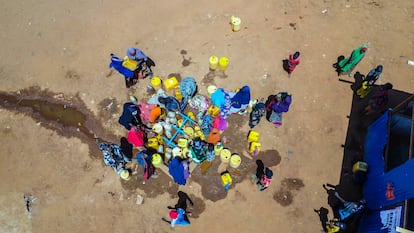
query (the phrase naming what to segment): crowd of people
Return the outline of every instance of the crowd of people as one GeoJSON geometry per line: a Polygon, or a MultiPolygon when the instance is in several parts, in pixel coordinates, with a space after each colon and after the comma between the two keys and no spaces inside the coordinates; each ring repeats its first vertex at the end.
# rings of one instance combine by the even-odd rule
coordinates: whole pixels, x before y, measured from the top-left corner
{"type": "MultiPolygon", "coordinates": [[[[113,168],[122,179],[129,180],[132,174],[125,164],[136,162],[142,167],[144,182],[157,174],[156,170],[162,166],[168,167],[169,174],[178,185],[185,185],[190,176],[190,163],[201,164],[205,161],[211,162],[220,156],[220,151],[226,146],[220,135],[228,128],[227,119],[233,114],[244,114],[249,113],[249,126],[251,130],[260,123],[263,116],[276,128],[281,127],[283,114],[289,111],[293,96],[285,90],[268,96],[266,101],[262,98],[251,99],[250,86],[242,86],[236,90],[228,90],[214,86],[208,86],[208,96],[199,94],[197,83],[193,77],[186,77],[179,82],[174,76],[163,81],[170,84],[161,85],[152,83],[153,94],[147,102],[139,101],[134,95],[123,106],[123,110],[118,122],[127,129],[126,137],[121,137],[121,145],[108,142],[102,142],[99,147],[102,152],[104,161],[106,165],[113,168]],[[132,153],[133,149],[138,152],[132,153]]],[[[155,66],[155,62],[139,49],[131,47],[127,49],[126,54],[122,59],[112,53],[110,66],[124,76],[126,87],[129,88],[137,83],[140,79],[149,78],[153,79],[158,77],[154,77],[151,67],[155,66]]],[[[190,222],[187,215],[187,199],[193,205],[192,201],[186,193],[178,191],[179,201],[175,207],[171,207],[170,220],[162,219],[173,225],[188,225],[190,222]]],[[[352,52],[349,58],[340,57],[334,66],[339,75],[346,74],[350,75],[354,68],[363,58],[369,48],[362,46],[352,52]]],[[[265,167],[262,160],[256,159],[257,168],[256,173],[252,175],[254,181],[260,191],[267,189],[271,184],[273,172],[269,167],[265,167]]],[[[386,84],[380,88],[378,93],[370,100],[365,113],[369,114],[383,110],[387,101],[387,91],[392,88],[392,84],[386,84]]],[[[362,86],[355,89],[360,98],[364,98],[381,74],[383,66],[379,65],[368,73],[363,79],[362,86]]],[[[283,66],[289,77],[300,63],[300,52],[296,51],[288,56],[283,66]]],[[[231,179],[231,172],[225,171],[226,179],[231,179]]],[[[223,183],[223,188],[228,189],[231,182],[223,183]]],[[[252,155],[252,159],[259,153],[256,149],[252,155]]]]}

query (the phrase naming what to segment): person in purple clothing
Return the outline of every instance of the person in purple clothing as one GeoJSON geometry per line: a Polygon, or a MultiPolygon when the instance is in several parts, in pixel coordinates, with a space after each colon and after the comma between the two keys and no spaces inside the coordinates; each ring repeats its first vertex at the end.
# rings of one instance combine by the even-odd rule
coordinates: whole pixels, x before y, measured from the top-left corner
{"type": "Polygon", "coordinates": [[[270,95],[267,100],[265,104],[266,116],[267,120],[273,123],[276,128],[280,127],[282,124],[282,114],[289,111],[289,108],[292,102],[292,96],[290,93],[286,92],[280,92],[276,95],[270,95]]]}
{"type": "Polygon", "coordinates": [[[137,62],[143,61],[147,61],[148,59],[147,55],[141,50],[137,48],[136,48],[131,47],[127,49],[126,54],[127,55],[129,59],[139,61],[137,62]]]}

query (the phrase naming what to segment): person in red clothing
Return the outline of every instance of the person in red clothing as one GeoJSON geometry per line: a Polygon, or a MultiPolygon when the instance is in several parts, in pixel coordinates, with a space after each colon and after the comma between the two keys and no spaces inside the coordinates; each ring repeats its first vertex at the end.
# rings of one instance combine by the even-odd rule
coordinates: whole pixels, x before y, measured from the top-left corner
{"type": "Polygon", "coordinates": [[[385,84],[380,86],[376,93],[375,94],[369,101],[367,106],[365,107],[364,112],[365,115],[369,115],[373,113],[377,113],[381,112],[385,109],[389,99],[389,95],[388,91],[392,89],[393,85],[391,83],[387,83],[385,84]]]}
{"type": "Polygon", "coordinates": [[[289,77],[296,67],[296,66],[300,64],[300,52],[296,51],[294,54],[290,54],[289,57],[288,64],[288,68],[287,70],[289,77]]]}

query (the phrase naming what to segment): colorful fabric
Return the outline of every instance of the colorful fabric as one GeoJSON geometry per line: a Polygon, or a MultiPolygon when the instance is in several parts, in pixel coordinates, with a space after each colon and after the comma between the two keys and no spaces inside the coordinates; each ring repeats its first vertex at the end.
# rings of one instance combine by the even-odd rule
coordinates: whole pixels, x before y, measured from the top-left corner
{"type": "Polygon", "coordinates": [[[154,104],[150,104],[143,102],[139,102],[138,104],[140,111],[140,117],[142,122],[147,123],[152,122],[151,115],[152,110],[158,105],[154,104]]]}
{"type": "Polygon", "coordinates": [[[126,78],[133,78],[134,76],[134,72],[130,70],[122,65],[123,60],[116,56],[112,54],[111,55],[111,61],[109,65],[109,68],[113,68],[123,75],[126,78]]]}
{"type": "Polygon", "coordinates": [[[209,101],[205,96],[199,95],[195,95],[195,96],[188,100],[188,103],[191,108],[200,112],[204,112],[208,110],[209,106],[209,101]]]}
{"type": "Polygon", "coordinates": [[[137,147],[140,147],[144,145],[145,143],[145,134],[143,131],[143,129],[136,129],[135,127],[131,127],[130,131],[128,132],[127,137],[128,142],[132,144],[137,147]]]}
{"type": "Polygon", "coordinates": [[[227,120],[220,116],[219,116],[215,118],[213,122],[213,128],[217,128],[219,131],[223,131],[227,129],[228,125],[227,120]]]}
{"type": "Polygon", "coordinates": [[[180,91],[183,97],[182,101],[180,105],[180,111],[183,112],[189,100],[189,99],[193,97],[197,90],[197,85],[195,79],[192,77],[187,77],[183,79],[180,84],[180,91]]]}
{"type": "Polygon", "coordinates": [[[231,99],[231,107],[234,108],[238,109],[242,108],[243,105],[248,105],[250,101],[251,97],[250,94],[250,90],[249,86],[243,86],[239,91],[235,93],[235,94],[231,99]]]}
{"type": "Polygon", "coordinates": [[[184,169],[183,165],[176,156],[171,161],[168,166],[169,170],[169,174],[173,177],[174,182],[180,185],[184,185],[186,184],[186,180],[184,177],[184,169]]]}
{"type": "Polygon", "coordinates": [[[124,159],[125,155],[122,153],[121,149],[118,145],[111,143],[107,143],[103,142],[99,144],[99,148],[101,151],[103,155],[104,162],[107,166],[112,167],[119,175],[122,170],[125,170],[125,163],[124,159]]]}
{"type": "Polygon", "coordinates": [[[259,102],[252,108],[252,112],[250,114],[249,122],[249,126],[250,128],[254,128],[257,124],[258,125],[261,119],[265,114],[266,112],[265,108],[265,104],[263,102],[259,102]]]}
{"type": "Polygon", "coordinates": [[[128,102],[123,105],[123,111],[118,121],[119,123],[120,124],[124,126],[127,130],[130,130],[131,127],[130,124],[137,125],[140,123],[139,112],[139,107],[131,102],[128,102]]]}

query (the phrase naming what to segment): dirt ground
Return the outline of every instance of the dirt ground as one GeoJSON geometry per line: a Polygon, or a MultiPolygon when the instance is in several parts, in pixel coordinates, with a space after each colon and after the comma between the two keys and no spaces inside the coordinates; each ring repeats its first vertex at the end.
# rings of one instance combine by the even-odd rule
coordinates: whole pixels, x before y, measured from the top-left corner
{"type": "MultiPolygon", "coordinates": [[[[153,191],[140,185],[125,184],[110,168],[104,166],[99,154],[81,137],[67,137],[31,115],[0,107],[0,140],[2,147],[0,154],[0,232],[207,232],[320,232],[320,221],[312,209],[327,206],[327,196],[321,185],[327,182],[336,184],[339,178],[347,126],[352,94],[348,84],[340,82],[332,66],[339,55],[348,56],[352,50],[365,43],[370,49],[356,69],[365,74],[373,67],[381,63],[385,68],[378,84],[390,82],[398,89],[411,92],[414,87],[412,76],[414,67],[407,65],[407,60],[414,59],[414,2],[410,0],[389,1],[385,0],[328,0],[228,1],[131,1],[122,0],[58,1],[45,0],[41,1],[3,1],[0,8],[0,91],[18,94],[20,90],[36,86],[69,100],[76,95],[110,135],[119,138],[127,133],[116,121],[122,109],[118,106],[108,113],[103,106],[110,101],[122,106],[130,94],[146,99],[145,88],[150,80],[143,80],[133,88],[126,90],[122,76],[108,68],[111,53],[123,56],[129,46],[139,47],[156,62],[154,73],[164,79],[171,73],[194,77],[197,81],[200,94],[206,94],[207,81],[231,91],[244,85],[250,85],[253,98],[262,98],[279,91],[288,91],[294,96],[290,111],[284,115],[283,126],[277,129],[264,119],[255,129],[260,132],[263,153],[259,156],[270,163],[275,174],[271,187],[260,193],[250,179],[242,179],[230,189],[225,197],[218,200],[211,200],[203,197],[203,181],[190,179],[187,185],[179,188],[190,194],[196,202],[190,226],[173,228],[159,219],[168,215],[167,206],[176,203],[176,189],[162,173],[153,191]],[[225,77],[204,78],[208,73],[208,58],[213,55],[227,57],[231,60],[225,77]],[[295,51],[301,51],[301,63],[289,79],[282,68],[282,60],[295,51]],[[232,33],[229,19],[232,14],[242,19],[242,29],[232,33]],[[23,194],[33,194],[32,217],[28,217],[23,194]],[[142,205],[136,205],[136,194],[145,197],[142,205]]],[[[231,116],[228,139],[233,151],[246,155],[247,141],[244,145],[241,140],[248,133],[247,116],[231,116]]],[[[248,157],[243,155],[244,164],[251,162],[248,157]]],[[[252,168],[246,165],[244,172],[249,174],[252,168]]],[[[139,182],[135,176],[130,182],[139,182]]]]}

